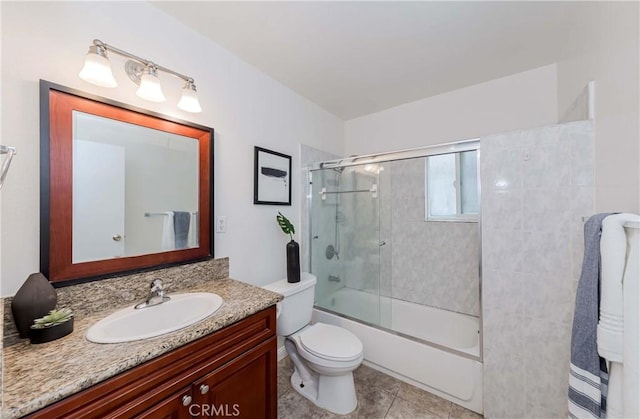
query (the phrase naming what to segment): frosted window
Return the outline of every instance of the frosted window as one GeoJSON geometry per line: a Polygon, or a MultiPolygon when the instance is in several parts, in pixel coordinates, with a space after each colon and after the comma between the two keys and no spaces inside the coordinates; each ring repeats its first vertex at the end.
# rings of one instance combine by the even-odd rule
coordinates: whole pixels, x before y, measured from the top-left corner
{"type": "Polygon", "coordinates": [[[477,175],[477,151],[461,152],[460,155],[460,182],[461,214],[478,214],[478,199],[477,188],[478,184],[477,175]]]}
{"type": "Polygon", "coordinates": [[[428,200],[429,216],[448,216],[456,213],[456,167],[455,154],[444,154],[428,157],[427,169],[427,180],[428,200]]]}
{"type": "Polygon", "coordinates": [[[454,220],[461,219],[473,221],[477,219],[479,204],[478,200],[477,151],[471,151],[430,156],[426,158],[426,219],[449,219],[454,220]]]}

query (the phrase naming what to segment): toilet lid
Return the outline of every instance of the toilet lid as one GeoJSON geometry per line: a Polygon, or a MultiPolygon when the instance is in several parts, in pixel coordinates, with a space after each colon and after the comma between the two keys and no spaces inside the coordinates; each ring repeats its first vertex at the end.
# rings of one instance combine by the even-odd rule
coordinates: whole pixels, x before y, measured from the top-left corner
{"type": "Polygon", "coordinates": [[[336,326],[321,323],[317,323],[304,330],[300,337],[300,341],[305,349],[317,357],[342,361],[352,360],[357,358],[363,353],[363,346],[360,340],[351,332],[343,328],[336,326]]]}

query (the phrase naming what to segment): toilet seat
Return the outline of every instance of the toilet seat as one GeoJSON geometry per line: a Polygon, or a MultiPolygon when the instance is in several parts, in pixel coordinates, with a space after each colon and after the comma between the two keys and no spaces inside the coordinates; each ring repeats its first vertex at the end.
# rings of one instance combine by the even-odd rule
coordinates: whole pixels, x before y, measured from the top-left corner
{"type": "Polygon", "coordinates": [[[301,346],[311,354],[321,359],[339,362],[347,362],[355,360],[362,357],[363,350],[363,346],[360,340],[351,332],[343,328],[336,326],[321,323],[317,323],[305,329],[298,336],[301,346]]]}

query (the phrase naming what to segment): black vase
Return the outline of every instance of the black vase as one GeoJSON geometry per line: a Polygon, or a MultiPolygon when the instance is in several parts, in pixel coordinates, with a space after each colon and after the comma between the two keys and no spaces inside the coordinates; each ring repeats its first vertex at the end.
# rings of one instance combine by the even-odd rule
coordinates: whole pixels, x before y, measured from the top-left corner
{"type": "Polygon", "coordinates": [[[300,268],[299,247],[298,243],[292,240],[287,244],[287,281],[290,283],[296,283],[300,281],[300,268]]]}
{"type": "Polygon", "coordinates": [[[35,273],[30,275],[15,295],[12,300],[11,306],[14,322],[21,338],[25,338],[29,337],[30,327],[35,319],[45,316],[54,309],[57,303],[57,295],[55,290],[44,275],[40,273],[35,273]]]}

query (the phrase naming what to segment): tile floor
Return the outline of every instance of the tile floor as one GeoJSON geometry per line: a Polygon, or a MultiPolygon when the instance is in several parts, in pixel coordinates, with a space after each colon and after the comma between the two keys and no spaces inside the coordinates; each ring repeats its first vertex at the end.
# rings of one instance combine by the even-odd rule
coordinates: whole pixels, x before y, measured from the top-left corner
{"type": "Polygon", "coordinates": [[[358,400],[358,407],[354,412],[346,416],[337,415],[319,408],[299,394],[291,387],[290,378],[293,371],[293,365],[288,357],[278,363],[278,419],[285,419],[319,419],[342,418],[393,419],[481,419],[482,416],[439,397],[403,382],[364,365],[360,366],[354,373],[354,378],[358,400]]]}

